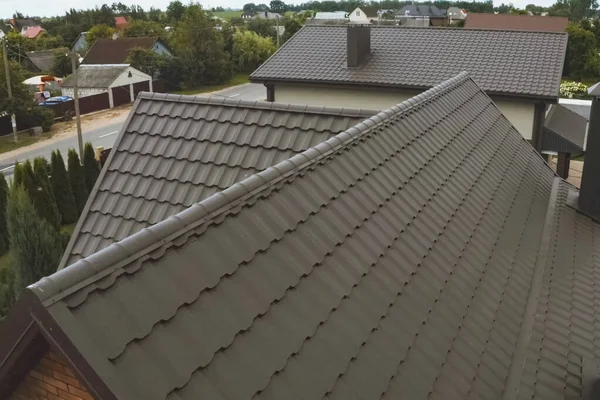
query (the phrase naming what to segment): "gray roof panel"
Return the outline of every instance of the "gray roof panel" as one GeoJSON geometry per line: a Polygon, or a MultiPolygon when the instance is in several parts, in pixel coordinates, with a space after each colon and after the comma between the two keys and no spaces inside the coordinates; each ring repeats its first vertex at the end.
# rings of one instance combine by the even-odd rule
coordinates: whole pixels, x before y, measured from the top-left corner
{"type": "Polygon", "coordinates": [[[118,398],[170,399],[381,398],[502,398],[506,390],[518,397],[563,398],[565,393],[581,396],[581,358],[596,352],[597,335],[593,324],[596,281],[593,257],[595,223],[564,206],[566,187],[472,80],[463,74],[377,115],[304,152],[252,176],[31,286],[50,314],[118,398]],[[549,243],[549,257],[539,243],[549,243]]]}
{"type": "Polygon", "coordinates": [[[217,98],[153,94],[142,94],[136,104],[113,149],[110,157],[80,219],[60,266],[68,265],[140,230],[163,220],[268,167],[279,163],[336,135],[376,112],[367,110],[299,106],[258,102],[242,102],[217,98]]]}
{"type": "Polygon", "coordinates": [[[545,123],[545,131],[542,138],[542,150],[548,149],[573,153],[583,152],[585,148],[585,143],[588,126],[588,120],[584,117],[562,104],[552,104],[546,116],[545,123]]]}
{"type": "Polygon", "coordinates": [[[251,74],[251,80],[257,82],[273,82],[277,81],[342,83],[383,86],[429,88],[466,70],[487,93],[532,97],[558,98],[567,41],[567,33],[561,33],[441,28],[413,28],[380,26],[371,28],[371,45],[372,55],[365,65],[358,69],[348,69],[346,65],[346,26],[305,26],[264,64],[251,74]]]}
{"type": "MultiPolygon", "coordinates": [[[[129,66],[128,64],[100,65],[87,65],[83,64],[78,67],[77,71],[78,87],[81,88],[108,88],[122,73],[126,71],[129,66]]],[[[74,75],[70,74],[63,82],[61,86],[64,87],[74,87],[74,75]]]]}

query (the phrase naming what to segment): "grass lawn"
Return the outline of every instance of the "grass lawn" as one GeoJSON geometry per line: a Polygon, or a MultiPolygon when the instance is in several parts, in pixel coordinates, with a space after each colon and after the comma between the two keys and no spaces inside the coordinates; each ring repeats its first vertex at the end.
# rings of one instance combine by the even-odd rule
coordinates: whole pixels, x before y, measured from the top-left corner
{"type": "Polygon", "coordinates": [[[28,146],[34,143],[51,138],[53,134],[52,132],[48,133],[44,133],[36,136],[33,136],[26,132],[19,134],[19,141],[15,142],[12,134],[0,137],[0,153],[4,153],[21,147],[28,146]]]}
{"type": "Polygon", "coordinates": [[[227,21],[228,21],[232,18],[237,17],[241,17],[241,16],[243,12],[240,10],[236,11],[231,11],[213,12],[211,13],[215,16],[223,19],[227,21]]]}
{"type": "Polygon", "coordinates": [[[209,85],[201,86],[194,88],[186,89],[175,92],[175,93],[189,95],[205,93],[222,90],[227,88],[233,86],[244,84],[249,82],[249,74],[245,73],[240,73],[235,75],[228,83],[217,85],[209,85]]]}

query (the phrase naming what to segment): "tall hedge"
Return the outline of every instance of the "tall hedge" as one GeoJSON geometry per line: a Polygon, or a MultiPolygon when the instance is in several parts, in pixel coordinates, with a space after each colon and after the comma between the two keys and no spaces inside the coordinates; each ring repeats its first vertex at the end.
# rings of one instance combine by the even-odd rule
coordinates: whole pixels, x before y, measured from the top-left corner
{"type": "Polygon", "coordinates": [[[51,186],[48,174],[50,169],[47,160],[41,157],[34,158],[34,166],[33,170],[34,174],[34,180],[37,186],[37,191],[36,195],[33,199],[36,207],[41,217],[45,219],[54,227],[58,230],[60,229],[61,220],[61,216],[58,209],[54,195],[54,192],[51,186]]]}
{"type": "Polygon", "coordinates": [[[6,207],[8,192],[8,186],[5,177],[1,171],[0,174],[0,256],[7,252],[9,243],[7,226],[6,219],[6,207]]]}
{"type": "Polygon", "coordinates": [[[62,224],[72,224],[76,222],[78,217],[78,211],[73,193],[69,182],[69,178],[62,155],[57,149],[51,156],[51,182],[58,209],[62,219],[62,224]]]}
{"type": "Polygon", "coordinates": [[[85,179],[87,188],[89,192],[91,192],[100,173],[100,167],[98,162],[95,158],[94,149],[91,143],[87,142],[84,149],[83,164],[85,179]]]}
{"type": "Polygon", "coordinates": [[[30,198],[22,185],[14,185],[8,198],[7,205],[7,222],[11,251],[15,296],[28,285],[54,272],[57,267],[64,248],[64,241],[59,232],[55,229],[44,219],[40,218],[30,198]]]}
{"type": "Polygon", "coordinates": [[[83,168],[78,157],[77,153],[74,149],[70,149],[68,153],[68,168],[69,180],[79,215],[81,214],[85,206],[89,193],[87,189],[83,168]]]}
{"type": "Polygon", "coordinates": [[[13,182],[18,185],[22,184],[22,177],[23,173],[22,164],[21,164],[18,162],[15,163],[15,164],[13,176],[13,182]]]}

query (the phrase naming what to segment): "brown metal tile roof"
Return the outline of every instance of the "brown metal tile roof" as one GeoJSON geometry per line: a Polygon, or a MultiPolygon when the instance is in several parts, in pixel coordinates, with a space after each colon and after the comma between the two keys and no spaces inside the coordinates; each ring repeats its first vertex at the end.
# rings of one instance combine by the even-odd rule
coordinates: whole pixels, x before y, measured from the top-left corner
{"type": "MultiPolygon", "coordinates": [[[[600,280],[597,257],[597,223],[565,206],[569,185],[560,180],[470,78],[463,74],[373,117],[304,152],[252,176],[162,222],[144,230],[30,286],[26,292],[44,306],[27,309],[46,316],[55,328],[48,335],[65,334],[82,358],[116,399],[322,399],[350,399],[581,398],[584,383],[597,376],[594,359],[600,357],[597,297],[600,280]]],[[[172,100],[171,109],[185,107],[172,100]]]]}
{"type": "Polygon", "coordinates": [[[568,24],[568,17],[540,16],[536,16],[509,14],[473,13],[469,12],[465,22],[465,28],[499,29],[504,30],[530,31],[547,32],[566,32],[568,24]]]}
{"type": "Polygon", "coordinates": [[[128,38],[120,38],[115,40],[108,38],[101,38],[96,40],[82,61],[82,64],[125,64],[130,50],[136,47],[151,49],[158,39],[152,37],[128,38]]]}
{"type": "Polygon", "coordinates": [[[80,219],[61,263],[61,267],[72,263],[169,217],[253,174],[285,160],[336,135],[375,113],[376,111],[287,105],[272,103],[226,100],[222,97],[203,97],[142,94],[115,144],[110,157],[80,219]]]}
{"type": "Polygon", "coordinates": [[[524,97],[558,98],[567,41],[567,33],[529,32],[451,28],[435,28],[431,29],[377,26],[371,27],[371,58],[359,69],[347,69],[347,26],[316,26],[308,25],[303,28],[249,77],[255,82],[306,82],[371,86],[388,86],[402,88],[429,88],[463,71],[467,71],[488,94],[500,94],[524,97]]]}

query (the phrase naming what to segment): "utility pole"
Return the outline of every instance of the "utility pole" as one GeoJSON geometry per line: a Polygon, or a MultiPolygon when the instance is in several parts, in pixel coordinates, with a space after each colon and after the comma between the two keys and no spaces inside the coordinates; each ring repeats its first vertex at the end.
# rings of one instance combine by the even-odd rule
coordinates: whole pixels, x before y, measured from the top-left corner
{"type": "MultiPolygon", "coordinates": [[[[12,98],[12,89],[11,84],[9,67],[7,53],[6,40],[2,40],[3,49],[3,58],[6,76],[8,97],[10,101],[12,98]]],[[[13,132],[14,142],[18,142],[17,128],[16,121],[16,117],[13,112],[11,115],[11,123],[13,132]]]]}
{"type": "Polygon", "coordinates": [[[83,142],[81,125],[80,116],[79,101],[78,96],[78,79],[77,62],[78,54],[74,52],[71,52],[68,54],[71,58],[72,72],[74,79],[74,102],[76,118],[77,133],[78,137],[79,153],[80,160],[83,160],[84,147],[83,142]]]}

